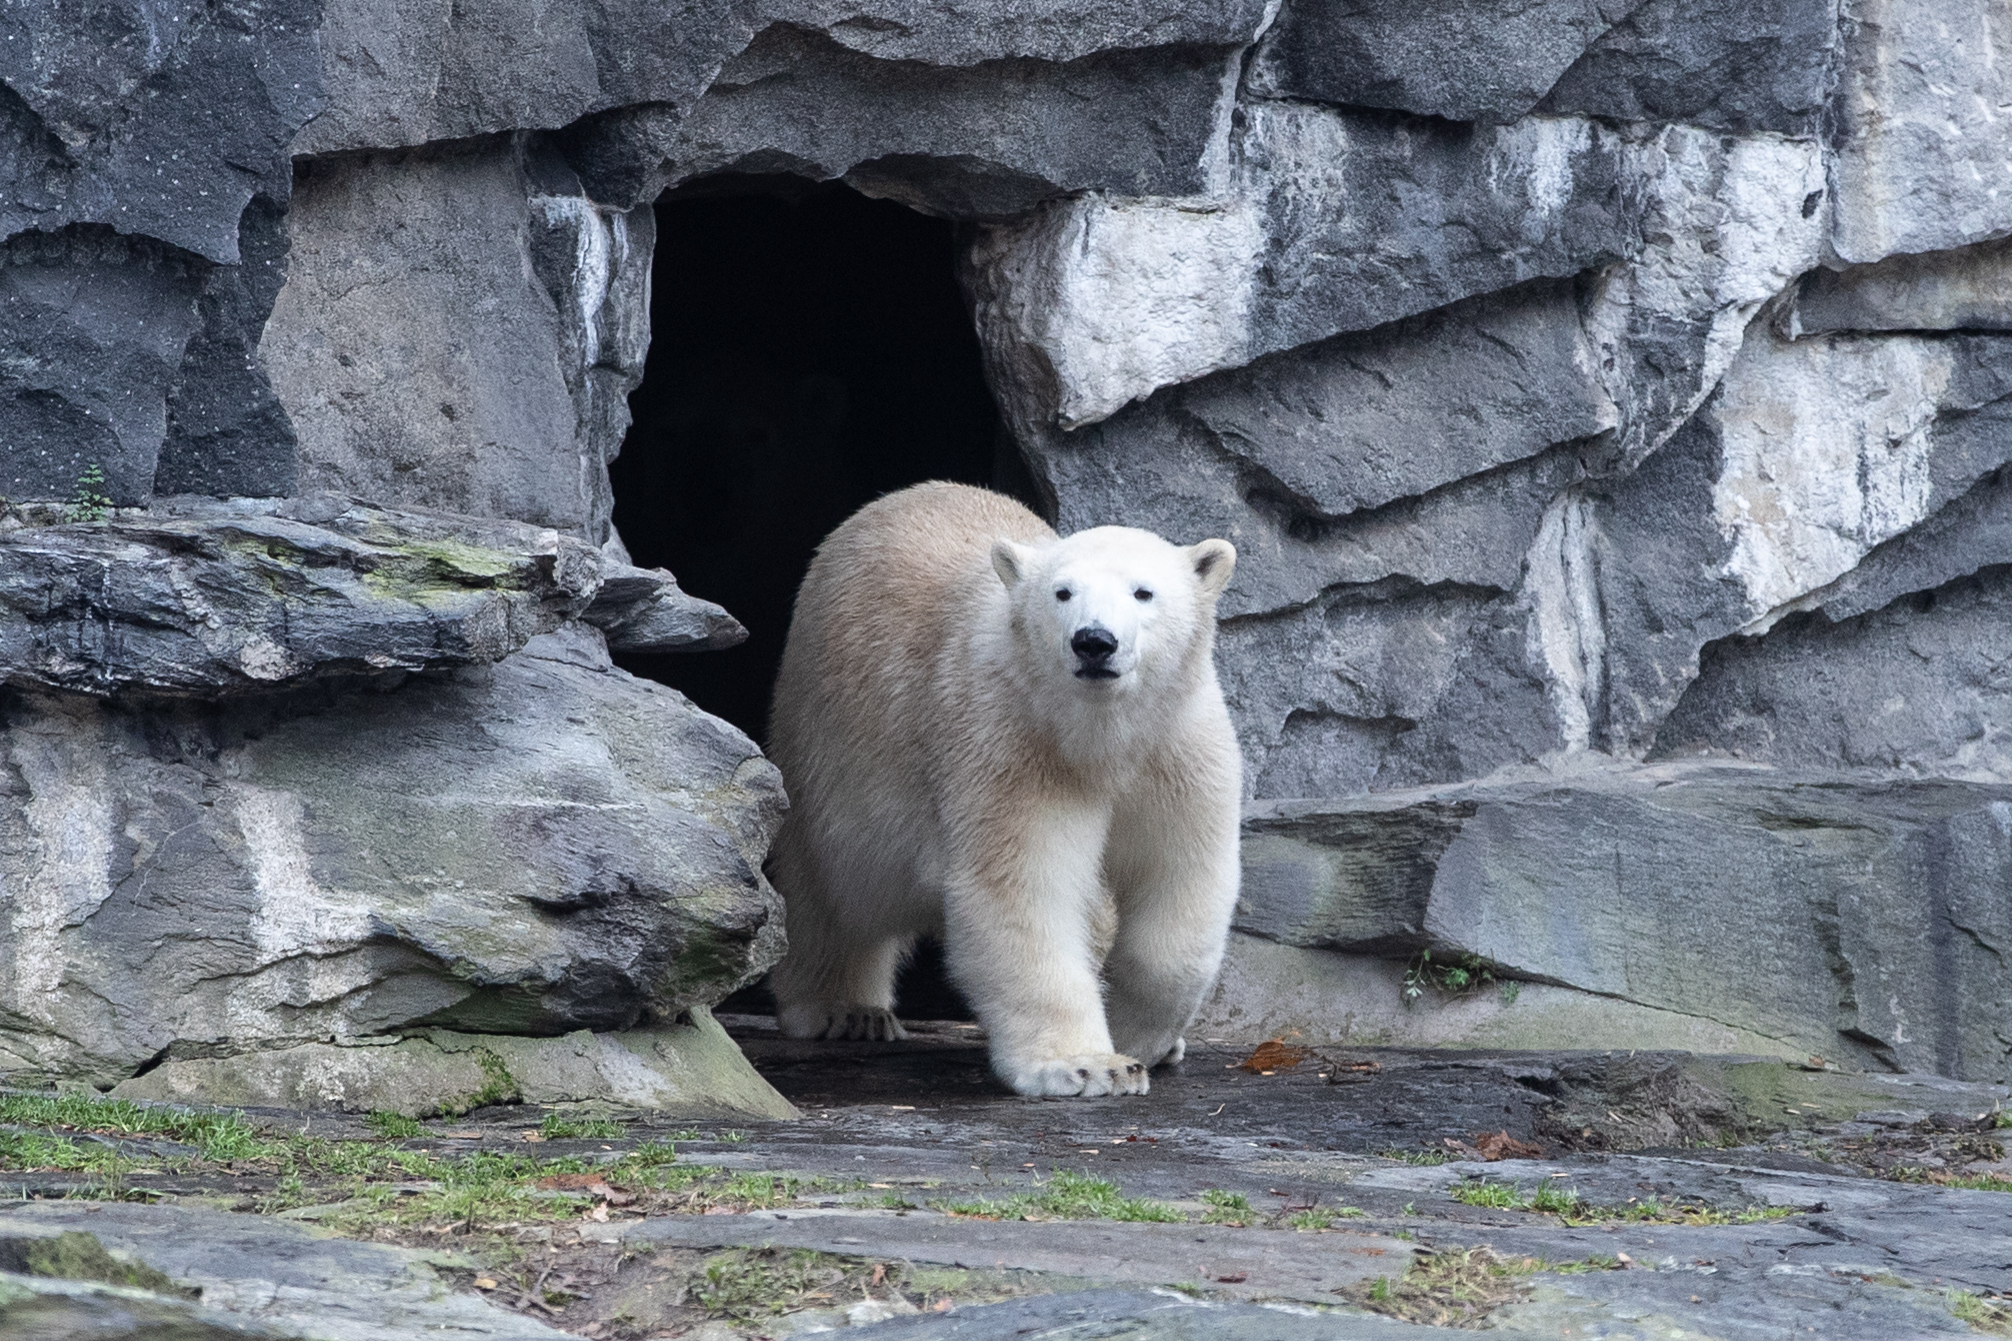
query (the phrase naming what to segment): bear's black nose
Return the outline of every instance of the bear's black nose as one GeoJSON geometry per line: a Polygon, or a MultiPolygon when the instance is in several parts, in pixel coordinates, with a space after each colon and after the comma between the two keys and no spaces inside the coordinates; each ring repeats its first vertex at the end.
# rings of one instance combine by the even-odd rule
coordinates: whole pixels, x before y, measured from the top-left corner
{"type": "Polygon", "coordinates": [[[1108,629],[1093,625],[1077,631],[1072,637],[1071,648],[1076,655],[1086,662],[1096,662],[1106,660],[1118,650],[1118,640],[1108,629]]]}

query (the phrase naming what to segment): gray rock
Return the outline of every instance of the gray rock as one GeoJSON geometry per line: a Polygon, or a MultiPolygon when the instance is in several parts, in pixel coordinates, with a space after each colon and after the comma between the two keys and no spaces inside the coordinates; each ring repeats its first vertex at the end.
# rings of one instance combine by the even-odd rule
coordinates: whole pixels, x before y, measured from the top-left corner
{"type": "Polygon", "coordinates": [[[1293,1311],[1253,1304],[1206,1302],[1181,1298],[1166,1291],[1097,1290],[1037,1297],[957,1310],[947,1316],[893,1319],[878,1325],[887,1337],[909,1341],[1011,1341],[1030,1334],[1124,1335],[1142,1341],[1199,1341],[1227,1336],[1263,1337],[1268,1341],[1431,1341],[1432,1337],[1457,1338],[1456,1330],[1403,1323],[1360,1313],[1293,1311]]]}
{"type": "Polygon", "coordinates": [[[0,443],[0,494],[15,500],[72,500],[83,476],[95,466],[105,478],[98,491],[125,505],[143,502],[150,494],[167,423],[168,393],[199,320],[198,300],[209,266],[173,248],[94,227],[73,227],[60,232],[17,235],[0,244],[0,443]]]}
{"type": "Polygon", "coordinates": [[[580,618],[602,630],[611,651],[658,653],[718,650],[738,645],[748,637],[747,630],[723,608],[684,593],[666,569],[647,570],[604,560],[601,566],[602,584],[580,618]]]}
{"type": "Polygon", "coordinates": [[[2012,458],[2012,441],[2002,429],[2012,382],[2012,342],[1986,335],[1941,338],[1840,336],[1786,343],[1756,325],[1735,366],[1706,407],[1668,446],[1590,505],[1589,525],[1564,556],[1566,569],[1584,572],[1599,596],[1592,604],[1553,594],[1545,656],[1554,667],[1576,657],[1591,666],[1583,684],[1587,712],[1616,750],[1642,750],[1695,674],[1699,649],[1737,632],[1758,633],[1800,608],[1880,546],[1932,516],[2012,458]],[[1918,387],[1917,397],[1895,405],[1890,392],[1896,384],[1918,387]]]}
{"type": "MultiPolygon", "coordinates": [[[[1913,528],[1874,549],[1848,573],[1798,603],[1800,608],[1819,610],[1829,621],[1838,622],[1885,607],[1905,595],[1930,592],[1952,581],[1998,565],[2012,564],[2012,472],[2002,469],[1984,478],[1975,487],[1913,528]]],[[[1980,415],[1995,424],[2002,416],[1980,415]]]]}
{"type": "Polygon", "coordinates": [[[1581,329],[1570,283],[1539,281],[1360,335],[1306,346],[1174,392],[1181,411],[1206,427],[1216,443],[1277,483],[1297,507],[1321,519],[1333,519],[1416,495],[1615,427],[1616,411],[1595,373],[1595,354],[1581,329]]]}
{"type": "Polygon", "coordinates": [[[568,150],[597,200],[625,204],[651,201],[667,185],[723,171],[784,172],[820,180],[842,177],[868,194],[896,199],[925,211],[967,218],[1009,216],[1071,191],[1100,190],[1132,195],[1188,195],[1207,190],[1238,68],[1234,48],[1191,45],[1100,53],[1061,63],[1020,58],[949,67],[873,57],[818,33],[777,25],[725,64],[695,107],[655,105],[610,115],[567,134],[568,150]]]}
{"type": "Polygon", "coordinates": [[[1529,607],[1513,596],[1452,584],[1426,586],[1396,578],[1389,582],[1337,589],[1294,611],[1229,621],[1218,632],[1218,668],[1246,761],[1246,791],[1256,796],[1342,795],[1483,776],[1505,767],[1532,763],[1565,749],[1570,739],[1553,703],[1553,691],[1529,653],[1529,607]]]}
{"type": "Polygon", "coordinates": [[[2012,30],[1989,20],[1988,8],[1974,0],[1847,0],[1844,68],[1836,101],[1835,187],[1830,242],[1838,258],[1849,263],[1871,263],[1893,254],[1941,251],[2012,234],[2012,194],[2002,188],[2003,128],[1999,109],[2012,99],[2012,30]]]}
{"type": "Polygon", "coordinates": [[[0,1069],[119,1080],[151,1061],[400,1036],[433,1027],[531,1036],[623,1028],[715,1001],[761,973],[782,951],[777,899],[757,869],[784,804],[777,775],[747,738],[670,691],[611,669],[595,632],[542,635],[504,662],[378,690],[319,689],[216,708],[20,695],[9,706],[0,848],[10,853],[0,932],[0,1069]]]}
{"type": "Polygon", "coordinates": [[[1340,336],[1160,392],[1094,426],[1033,436],[1028,456],[1065,532],[1103,524],[1137,525],[1189,539],[1223,535],[1239,547],[1239,571],[1219,610],[1230,617],[1302,605],[1330,587],[1404,577],[1426,584],[1453,582],[1513,591],[1546,507],[1558,491],[1583,473],[1580,449],[1549,450],[1614,428],[1615,419],[1567,282],[1537,282],[1358,335],[1340,336]]]}
{"type": "Polygon", "coordinates": [[[435,669],[497,661],[587,608],[601,583],[600,557],[577,540],[523,525],[382,511],[323,496],[283,510],[190,503],[179,517],[137,513],[102,523],[18,527],[0,537],[0,679],[14,685],[108,694],[125,692],[212,694],[262,690],[316,676],[435,669]]]}
{"type": "Polygon", "coordinates": [[[1371,1234],[1338,1233],[1315,1237],[1277,1230],[1170,1224],[972,1221],[942,1214],[859,1211],[825,1215],[793,1211],[717,1217],[661,1217],[615,1230],[622,1242],[698,1248],[771,1244],[864,1256],[1045,1272],[1127,1284],[1202,1287],[1231,1298],[1284,1298],[1326,1303],[1341,1287],[1398,1272],[1413,1251],[1398,1240],[1371,1234]]]}
{"type": "Polygon", "coordinates": [[[1944,252],[1896,255],[1866,266],[1813,270],[1806,275],[1778,323],[1790,338],[1838,331],[1997,330],[2012,328],[2012,241],[2000,241],[1944,252]]]}
{"type": "Polygon", "coordinates": [[[343,1044],[311,1043],[222,1057],[198,1056],[169,1060],[113,1087],[114,1097],[141,1101],[235,1105],[308,1111],[397,1112],[408,1116],[457,1115],[486,1104],[506,1102],[545,1105],[584,1104],[644,1111],[655,1117],[788,1119],[800,1116],[754,1069],[703,1007],[693,1006],[687,1020],[598,1034],[583,1029],[558,1037],[525,1037],[432,1030],[421,1036],[343,1044]]]}
{"type": "Polygon", "coordinates": [[[1950,782],[1848,782],[1834,776],[1666,767],[1639,772],[1571,774],[1525,782],[1484,783],[1388,798],[1266,803],[1247,812],[1260,864],[1246,869],[1239,928],[1291,945],[1473,953],[1509,975],[1716,1021],[1818,1055],[1855,1064],[2001,1082],[2012,1076],[1998,1031],[2012,986],[2001,952],[2012,932],[2000,893],[2012,880],[2012,852],[2003,839],[2012,788],[1950,782]]]}
{"type": "MultiPolygon", "coordinates": [[[[104,1335],[299,1337],[323,1341],[413,1341],[449,1330],[470,1332],[504,1341],[545,1341],[565,1335],[523,1315],[491,1304],[479,1295],[447,1289],[428,1252],[337,1238],[286,1221],[196,1207],[98,1202],[16,1202],[0,1213],[0,1234],[31,1239],[78,1231],[95,1235],[105,1247],[166,1273],[180,1285],[200,1290],[201,1308],[163,1314],[163,1331],[108,1332],[104,1335]]],[[[10,1321],[11,1298],[0,1304],[0,1324],[10,1321]]],[[[68,1330],[45,1335],[94,1335],[68,1330]]],[[[104,1300],[106,1291],[88,1292],[104,1300]]]]}
{"type": "Polygon", "coordinates": [[[1395,0],[1295,0],[1259,44],[1249,83],[1256,94],[1406,111],[1464,121],[1509,122],[1530,112],[1587,115],[1622,121],[1679,122],[1716,129],[1816,135],[1835,79],[1839,44],[1837,0],[1711,0],[1552,0],[1512,7],[1458,0],[1405,4],[1395,0]]]}
{"type": "Polygon", "coordinates": [[[286,275],[287,247],[283,207],[269,196],[255,196],[239,223],[239,264],[209,270],[198,306],[202,324],[187,346],[168,398],[168,423],[153,477],[153,491],[162,494],[203,494],[219,497],[277,497],[293,493],[297,479],[297,440],[256,353],[257,343],[286,275]]]}
{"type": "Polygon", "coordinates": [[[637,218],[596,208],[556,154],[516,141],[497,139],[394,155],[361,155],[317,161],[304,168],[288,218],[289,270],[257,349],[299,438],[300,488],[333,490],[373,501],[517,519],[564,530],[598,545],[605,538],[611,504],[605,470],[627,425],[626,394],[640,378],[647,333],[646,294],[654,230],[646,210],[637,218]]]}
{"type": "Polygon", "coordinates": [[[330,0],[322,34],[329,107],[305,129],[293,149],[300,154],[411,145],[520,128],[558,129],[592,113],[630,105],[663,104],[686,109],[698,102],[723,64],[771,26],[812,32],[879,61],[957,67],[1013,58],[1063,63],[1110,50],[1187,45],[1231,47],[1251,40],[1264,14],[1257,0],[1223,0],[1207,5],[1064,4],[1054,0],[948,11],[906,0],[788,0],[727,8],[690,6],[674,11],[631,3],[555,10],[522,3],[463,10],[444,3],[419,6],[372,0],[330,0]]]}
{"type": "Polygon", "coordinates": [[[1508,127],[1479,128],[1280,102],[1245,105],[1235,143],[1237,177],[1227,191],[1199,200],[1086,198],[1045,207],[1024,221],[980,230],[967,273],[993,382],[1012,421],[1031,430],[1094,423],[1154,389],[1347,331],[1365,329],[1533,278],[1565,276],[1635,251],[1638,241],[1620,195],[1627,157],[1620,137],[1586,120],[1529,118],[1508,127]]]}
{"type": "Polygon", "coordinates": [[[1758,638],[1729,638],[1704,649],[1699,676],[1657,731],[1652,757],[1724,756],[1787,767],[1882,770],[1914,775],[2012,781],[2012,583],[2012,553],[1994,567],[1834,624],[1823,614],[1795,617],[1758,638]]]}
{"type": "Polygon", "coordinates": [[[0,239],[27,230],[52,232],[74,223],[104,224],[125,234],[151,237],[219,263],[239,260],[239,218],[256,192],[284,202],[291,173],[287,145],[320,104],[319,0],[251,0],[224,10],[190,4],[77,6],[30,0],[0,12],[0,239]]]}
{"type": "Polygon", "coordinates": [[[1681,125],[1665,127],[1632,144],[1628,192],[1645,243],[1628,264],[1609,267],[1594,284],[1584,319],[1612,398],[1620,408],[1619,459],[1632,466],[1656,450],[1687,421],[1731,366],[1753,317],[1821,259],[1828,185],[1824,157],[1815,143],[1765,135],[1736,137],[1681,125]]]}
{"type": "Polygon", "coordinates": [[[1548,0],[1512,7],[1458,0],[1405,3],[1401,0],[1291,0],[1260,43],[1249,76],[1251,90],[1262,95],[1392,109],[1465,121],[1510,122],[1533,109],[1589,46],[1644,0],[1548,0]]]}
{"type": "Polygon", "coordinates": [[[1675,122],[1742,133],[1760,131],[1810,137],[1818,136],[1839,70],[1839,0],[1649,0],[1631,7],[1557,81],[1535,110],[1626,120],[1675,122]]]}
{"type": "Polygon", "coordinates": [[[279,1338],[287,1334],[243,1321],[192,1302],[111,1285],[0,1273],[0,1324],[18,1336],[31,1338],[84,1336],[105,1337],[167,1335],[182,1341],[242,1341],[246,1338],[279,1338]]]}

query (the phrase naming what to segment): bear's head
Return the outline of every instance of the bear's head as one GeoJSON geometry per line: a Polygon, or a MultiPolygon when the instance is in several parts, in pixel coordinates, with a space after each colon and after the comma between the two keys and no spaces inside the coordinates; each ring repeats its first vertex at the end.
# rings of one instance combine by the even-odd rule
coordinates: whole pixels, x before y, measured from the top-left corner
{"type": "Polygon", "coordinates": [[[1045,545],[1031,546],[1000,539],[992,548],[993,566],[1010,594],[1015,631],[1031,645],[1037,668],[1047,667],[1091,694],[1121,694],[1189,678],[1213,647],[1214,607],[1233,572],[1237,553],[1228,541],[1213,538],[1183,549],[1144,529],[1097,527],[1045,545]]]}

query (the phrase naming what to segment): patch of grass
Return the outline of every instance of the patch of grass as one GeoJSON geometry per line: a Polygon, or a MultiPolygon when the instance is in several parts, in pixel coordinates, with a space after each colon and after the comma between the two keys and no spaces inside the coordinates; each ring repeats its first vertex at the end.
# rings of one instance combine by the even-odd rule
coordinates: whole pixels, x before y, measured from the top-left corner
{"type": "Polygon", "coordinates": [[[161,1136],[197,1147],[204,1159],[226,1163],[269,1153],[272,1144],[260,1137],[256,1128],[238,1111],[204,1112],[137,1104],[130,1101],[64,1094],[60,1095],[0,1095],[0,1123],[56,1128],[119,1136],[161,1136]]]}
{"type": "Polygon", "coordinates": [[[1256,1217],[1245,1195],[1212,1189],[1201,1191],[1200,1196],[1206,1207],[1202,1217],[1203,1223],[1240,1227],[1247,1227],[1256,1217]]]}
{"type": "Polygon", "coordinates": [[[918,1204],[911,1201],[901,1194],[890,1192],[883,1195],[877,1203],[881,1208],[892,1210],[912,1210],[919,1209],[918,1204]]]}
{"type": "Polygon", "coordinates": [[[1400,1277],[1381,1277],[1345,1293],[1367,1309],[1404,1321],[1439,1326],[1476,1326],[1496,1308],[1522,1298],[1529,1269],[1517,1269],[1486,1247],[1419,1255],[1400,1277]]]}
{"type": "Polygon", "coordinates": [[[1291,1214],[1285,1220],[1287,1227],[1303,1232],[1322,1231],[1329,1229],[1333,1224],[1334,1216],[1327,1212],[1314,1209],[1308,1209],[1291,1214]]]}
{"type": "Polygon", "coordinates": [[[1947,1305],[1952,1315],[1976,1332],[2001,1337],[2012,1337],[2012,1300],[2005,1296],[1984,1296],[1961,1290],[1953,1290],[1946,1294],[1947,1305]]]}
{"type": "Polygon", "coordinates": [[[1058,1169],[1037,1194],[1000,1199],[931,1203],[934,1207],[949,1214],[991,1219],[1105,1219],[1133,1222],[1181,1223],[1187,1219],[1177,1208],[1149,1200],[1123,1197],[1116,1183],[1058,1169]]]}
{"type": "Polygon", "coordinates": [[[1945,1174],[1938,1171],[1926,1175],[1925,1180],[1937,1185],[1955,1188],[2001,1192],[2012,1192],[2012,1179],[1992,1174],[1945,1174]]]}
{"type": "MultiPolygon", "coordinates": [[[[332,1206],[322,1222],[342,1232],[365,1233],[388,1227],[473,1230],[512,1222],[569,1219],[603,1198],[619,1204],[607,1188],[638,1196],[660,1194],[657,1205],[681,1209],[777,1207],[806,1195],[855,1190],[861,1184],[816,1177],[737,1171],[680,1162],[672,1140],[654,1139],[613,1155],[541,1157],[536,1146],[445,1154],[398,1144],[426,1131],[413,1120],[382,1112],[367,1119],[372,1138],[343,1140],[297,1135],[263,1135],[239,1112],[203,1112],[70,1095],[0,1095],[0,1123],[42,1130],[0,1131],[0,1171],[49,1171],[88,1175],[90,1182],[70,1195],[89,1198],[134,1196],[128,1177],[136,1173],[229,1171],[271,1178],[271,1189],[251,1195],[245,1208],[271,1213],[311,1204],[332,1206]],[[193,1148],[190,1153],[146,1152],[115,1138],[167,1137],[193,1148]]],[[[589,1136],[614,1136],[606,1124],[574,1123],[589,1136]]]]}
{"type": "MultiPolygon", "coordinates": [[[[843,1289],[853,1271],[844,1260],[810,1250],[734,1249],[710,1256],[690,1287],[691,1298],[713,1317],[743,1323],[756,1323],[810,1305],[833,1303],[854,1293],[843,1289]]],[[[888,1273],[882,1265],[879,1279],[885,1281],[888,1273]]]]}
{"type": "Polygon", "coordinates": [[[1440,1326],[1479,1327],[1494,1309],[1524,1297],[1529,1276],[1542,1272],[1582,1272],[1617,1269],[1622,1265],[1615,1258],[1595,1257],[1578,1262],[1554,1263],[1535,1257],[1505,1258],[1487,1247],[1419,1254],[1401,1277],[1385,1277],[1339,1292],[1373,1311],[1409,1322],[1440,1326]]]}
{"type": "Polygon", "coordinates": [[[417,1120],[398,1113],[386,1111],[373,1111],[366,1115],[366,1124],[373,1134],[388,1139],[410,1139],[423,1135],[424,1130],[417,1120]]]}
{"type": "Polygon", "coordinates": [[[1796,1207],[1750,1206],[1738,1211],[1723,1211],[1698,1203],[1663,1203],[1654,1198],[1635,1200],[1620,1206],[1602,1206],[1586,1202],[1575,1189],[1565,1190],[1549,1179],[1539,1184],[1534,1192],[1525,1192],[1520,1186],[1484,1179],[1467,1179],[1449,1190],[1453,1200],[1479,1207],[1556,1215],[1569,1225],[1620,1221],[1642,1223],[1700,1225],[1741,1225],[1783,1218],[1799,1213],[1796,1207]]]}
{"type": "Polygon", "coordinates": [[[546,1114],[539,1127],[539,1134],[548,1140],[565,1139],[619,1139],[626,1135],[626,1128],[623,1124],[608,1120],[585,1118],[568,1118],[556,1113],[546,1114]]]}
{"type": "Polygon", "coordinates": [[[1397,1161],[1413,1166],[1424,1167],[1443,1165],[1453,1160],[1454,1156],[1450,1151],[1421,1148],[1416,1149],[1389,1147],[1376,1152],[1378,1157],[1397,1161]]]}

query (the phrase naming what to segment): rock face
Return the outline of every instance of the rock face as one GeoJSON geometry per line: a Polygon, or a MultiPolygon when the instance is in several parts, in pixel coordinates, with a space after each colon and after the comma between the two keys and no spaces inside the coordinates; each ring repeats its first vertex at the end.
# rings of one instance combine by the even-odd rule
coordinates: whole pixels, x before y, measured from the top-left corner
{"type": "MultiPolygon", "coordinates": [[[[1894,851],[1962,851],[2004,880],[1990,788],[2012,783],[2003,608],[2012,560],[2012,303],[2006,27],[1985,0],[1303,0],[1125,4],[765,0],[729,10],[262,1],[221,11],[17,5],[0,18],[0,487],[24,523],[0,536],[0,649],[17,786],[0,913],[60,942],[65,997],[23,997],[0,1022],[14,1055],[106,1078],[154,1059],[494,1029],[566,1036],[712,1000],[772,954],[759,869],[775,783],[746,741],[701,746],[696,714],[599,666],[600,651],[706,650],[741,636],[732,615],[627,562],[608,485],[648,346],[655,200],[666,188],[761,189],[777,174],[831,181],[958,221],[956,262],[1012,451],[1062,529],[1118,522],[1239,545],[1219,648],[1254,805],[1318,797],[1367,852],[1412,848],[1424,803],[1373,800],[1588,773],[1623,782],[1490,809],[1496,851],[1561,854],[1517,869],[1556,949],[1578,912],[1564,833],[1584,825],[1625,870],[1673,872],[1601,951],[1678,963],[1684,890],[1743,890],[1749,926],[1898,926],[1916,943],[2006,946],[1894,851]],[[158,886],[79,872],[166,870],[144,832],[222,853],[199,887],[249,917],[266,833],[302,836],[284,883],[306,907],[328,894],[340,950],[250,950],[220,966],[72,910],[158,886]],[[1687,788],[1703,812],[1646,801],[1624,779],[1700,760],[1751,766],[1687,788]],[[469,883],[485,939],[410,892],[436,869],[469,883]],[[56,794],[92,798],[75,854],[44,852],[56,794]],[[1724,867],[1774,871],[1787,832],[1825,835],[1775,884],[1712,879],[1724,867]],[[414,820],[448,795],[491,798],[484,825],[414,820]],[[255,765],[297,819],[262,821],[237,771],[255,765]],[[500,814],[546,815],[525,859],[492,838],[500,814]],[[296,952],[315,958],[324,986],[260,987],[296,952]],[[606,748],[549,795],[535,760],[606,748]],[[617,750],[625,736],[670,742],[648,769],[617,750]],[[386,771],[402,790],[353,788],[350,770],[386,771]],[[580,736],[568,716],[646,724],[580,736]]],[[[1480,880],[1402,936],[1387,928],[1384,886],[1356,869],[1325,895],[1332,916],[1390,932],[1304,944],[1255,873],[1248,936],[1352,963],[1434,947],[1490,957],[1504,974],[1855,1061],[2012,1075],[1984,1016],[1865,990],[1847,1021],[1801,940],[1792,998],[1728,980],[1695,999],[1536,950],[1539,930],[1492,931],[1508,887],[1480,880]]]]}

